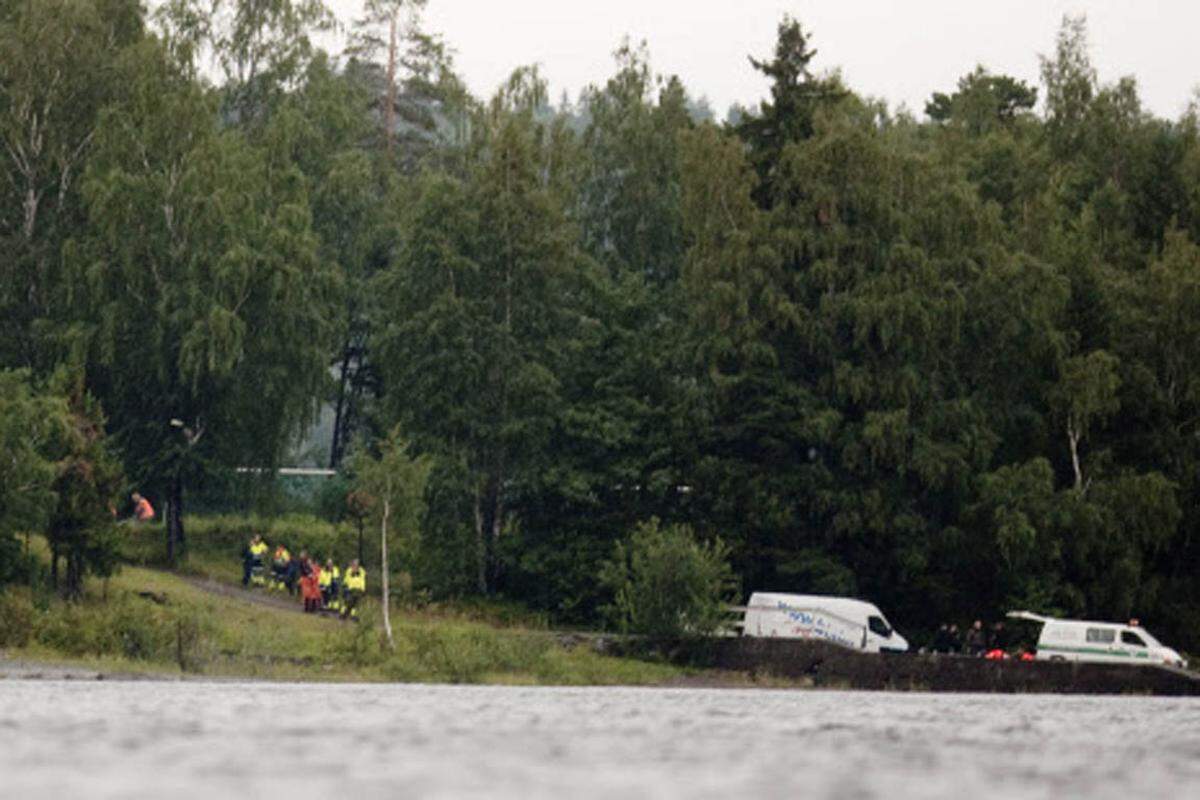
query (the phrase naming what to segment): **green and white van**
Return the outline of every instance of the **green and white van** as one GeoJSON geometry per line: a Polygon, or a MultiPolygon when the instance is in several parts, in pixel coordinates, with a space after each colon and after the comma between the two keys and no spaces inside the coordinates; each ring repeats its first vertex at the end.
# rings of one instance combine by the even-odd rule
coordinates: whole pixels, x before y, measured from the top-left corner
{"type": "Polygon", "coordinates": [[[1043,623],[1036,650],[1036,658],[1040,660],[1163,665],[1186,667],[1186,663],[1177,651],[1162,644],[1142,627],[1119,623],[1061,619],[1042,616],[1026,611],[1011,611],[1007,617],[1043,623]]]}

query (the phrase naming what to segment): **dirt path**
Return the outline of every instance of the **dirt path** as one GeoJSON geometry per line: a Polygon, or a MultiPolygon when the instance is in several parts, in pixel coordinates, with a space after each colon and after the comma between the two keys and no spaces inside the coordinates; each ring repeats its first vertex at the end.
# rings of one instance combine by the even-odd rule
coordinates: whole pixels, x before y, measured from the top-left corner
{"type": "MultiPolygon", "coordinates": [[[[212,579],[171,573],[193,587],[205,592],[250,603],[296,613],[304,613],[300,598],[264,589],[248,590],[212,579]]],[[[327,614],[317,614],[316,616],[336,621],[337,617],[327,614]]]]}

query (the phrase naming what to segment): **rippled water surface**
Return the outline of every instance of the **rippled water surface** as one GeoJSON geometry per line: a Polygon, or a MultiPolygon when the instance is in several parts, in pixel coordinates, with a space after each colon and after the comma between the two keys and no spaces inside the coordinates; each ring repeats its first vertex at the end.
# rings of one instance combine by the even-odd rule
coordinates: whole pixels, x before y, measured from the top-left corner
{"type": "Polygon", "coordinates": [[[0,681],[0,797],[222,798],[226,796],[310,798],[457,797],[694,797],[747,798],[774,797],[1200,797],[1200,699],[888,694],[809,691],[506,688],[490,687],[0,681]]]}

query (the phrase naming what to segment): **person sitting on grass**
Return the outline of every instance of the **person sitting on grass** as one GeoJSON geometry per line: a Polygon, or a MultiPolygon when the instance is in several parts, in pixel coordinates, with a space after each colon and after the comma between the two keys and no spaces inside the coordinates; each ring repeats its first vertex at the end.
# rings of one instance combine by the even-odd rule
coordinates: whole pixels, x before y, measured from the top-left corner
{"type": "Polygon", "coordinates": [[[147,499],[139,493],[135,491],[131,495],[131,499],[134,505],[133,515],[138,522],[152,522],[155,516],[155,511],[147,499]]]}
{"type": "Polygon", "coordinates": [[[281,590],[287,587],[288,573],[292,558],[290,553],[286,547],[281,543],[276,547],[272,561],[272,578],[273,576],[272,588],[281,590]]]}

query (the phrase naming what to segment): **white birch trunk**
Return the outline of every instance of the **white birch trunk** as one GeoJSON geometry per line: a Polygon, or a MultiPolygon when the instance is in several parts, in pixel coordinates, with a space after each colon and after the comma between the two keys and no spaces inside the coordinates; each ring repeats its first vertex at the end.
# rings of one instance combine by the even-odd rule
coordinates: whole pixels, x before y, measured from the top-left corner
{"type": "Polygon", "coordinates": [[[387,529],[390,512],[390,499],[385,497],[383,505],[383,512],[381,526],[381,578],[383,619],[386,637],[389,649],[394,649],[393,633],[390,623],[390,597],[388,579],[388,571],[387,529]]]}

